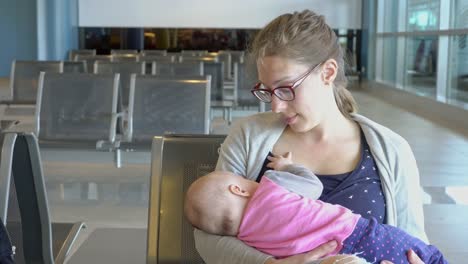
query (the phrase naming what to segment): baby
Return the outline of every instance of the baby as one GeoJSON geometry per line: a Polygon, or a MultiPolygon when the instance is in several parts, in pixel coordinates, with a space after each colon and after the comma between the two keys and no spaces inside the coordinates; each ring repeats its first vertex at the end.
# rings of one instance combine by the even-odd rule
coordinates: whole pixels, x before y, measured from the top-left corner
{"type": "Polygon", "coordinates": [[[321,182],[313,173],[301,166],[292,164],[291,152],[283,156],[270,157],[269,167],[276,170],[267,171],[259,183],[228,172],[216,171],[200,178],[193,183],[187,191],[184,209],[187,219],[193,226],[212,234],[235,236],[246,244],[274,257],[281,258],[307,252],[326,242],[333,240],[338,241],[338,247],[329,255],[342,254],[357,254],[371,263],[379,263],[383,260],[388,260],[394,263],[408,263],[406,253],[407,249],[413,249],[424,263],[447,263],[439,250],[395,227],[378,223],[375,219],[366,219],[344,207],[330,204],[317,200],[323,189],[321,182]]]}

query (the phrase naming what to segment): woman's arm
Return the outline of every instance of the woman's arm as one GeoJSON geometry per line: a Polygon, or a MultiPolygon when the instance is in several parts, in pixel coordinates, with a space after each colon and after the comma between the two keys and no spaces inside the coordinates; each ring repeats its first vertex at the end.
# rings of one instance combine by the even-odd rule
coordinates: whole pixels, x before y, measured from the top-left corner
{"type": "Polygon", "coordinates": [[[255,249],[247,246],[239,240],[233,237],[212,235],[197,229],[194,230],[196,248],[206,264],[217,264],[221,263],[226,264],[236,264],[240,263],[247,264],[255,263],[264,264],[304,264],[321,263],[320,259],[334,251],[337,246],[337,242],[333,240],[323,244],[308,252],[285,258],[278,260],[255,249]]]}
{"type": "Polygon", "coordinates": [[[424,229],[424,218],[422,200],[422,190],[420,186],[420,178],[418,169],[414,155],[408,143],[406,141],[400,146],[400,150],[395,170],[397,174],[396,176],[395,189],[395,201],[397,213],[397,221],[396,226],[406,231],[412,235],[428,243],[428,239],[424,229]]]}
{"type": "Polygon", "coordinates": [[[227,264],[236,264],[240,263],[251,264],[262,264],[272,257],[246,245],[242,242],[234,237],[212,235],[197,229],[195,229],[194,233],[196,249],[200,255],[207,264],[216,264],[220,263],[227,264]]]}
{"type": "Polygon", "coordinates": [[[228,171],[246,177],[247,169],[247,160],[248,150],[246,146],[247,144],[247,134],[243,131],[241,122],[235,122],[232,126],[228,135],[225,140],[221,145],[219,151],[219,155],[215,170],[228,171]]]}
{"type": "MultiPolygon", "coordinates": [[[[220,263],[227,264],[236,264],[240,263],[253,264],[261,264],[272,257],[246,245],[241,241],[234,237],[212,235],[195,228],[194,234],[195,242],[197,251],[207,264],[216,264],[220,263]]],[[[235,122],[231,128],[229,134],[221,146],[219,151],[219,155],[216,170],[222,170],[245,176],[246,172],[248,150],[247,143],[247,136],[242,127],[242,122],[235,122]]]]}

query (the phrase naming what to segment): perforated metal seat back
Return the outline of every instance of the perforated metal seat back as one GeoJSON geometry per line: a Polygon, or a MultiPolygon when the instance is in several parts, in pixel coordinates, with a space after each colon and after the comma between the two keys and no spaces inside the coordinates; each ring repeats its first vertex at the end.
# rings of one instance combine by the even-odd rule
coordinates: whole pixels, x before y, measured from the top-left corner
{"type": "Polygon", "coordinates": [[[93,141],[109,139],[109,135],[111,128],[112,114],[116,112],[118,88],[118,75],[110,74],[65,74],[44,74],[43,83],[40,88],[42,93],[42,99],[40,103],[39,122],[40,126],[39,133],[40,140],[63,141],[93,141]]]}
{"type": "Polygon", "coordinates": [[[147,263],[200,263],[204,263],[194,247],[193,228],[185,219],[183,212],[183,203],[185,194],[190,184],[198,178],[214,170],[218,156],[218,150],[225,137],[224,135],[175,135],[154,139],[152,153],[152,167],[148,229],[148,251],[147,263]]]}
{"type": "Polygon", "coordinates": [[[204,56],[208,54],[208,51],[206,50],[181,50],[181,55],[182,53],[185,57],[186,55],[193,56],[204,56]]]}
{"type": "Polygon", "coordinates": [[[253,67],[246,66],[248,65],[244,63],[236,63],[237,67],[237,74],[236,79],[237,77],[238,93],[238,104],[242,106],[259,106],[259,101],[251,92],[251,90],[258,81],[258,77],[256,69],[253,67]]]}
{"type": "Polygon", "coordinates": [[[129,95],[130,83],[130,76],[133,74],[145,74],[145,70],[146,66],[144,62],[131,62],[127,61],[115,62],[101,61],[97,61],[94,66],[95,66],[95,73],[102,74],[111,74],[120,73],[120,94],[122,98],[122,103],[126,106],[128,106],[129,95]]]}
{"type": "Polygon", "coordinates": [[[96,55],[96,50],[94,49],[85,49],[81,50],[70,50],[69,53],[69,60],[73,61],[75,60],[77,55],[85,55],[92,56],[96,55]]]}
{"type": "Polygon", "coordinates": [[[14,61],[12,69],[12,77],[13,81],[12,85],[13,93],[13,103],[31,104],[35,104],[36,102],[38,83],[40,72],[61,72],[61,61],[14,61]]]}
{"type": "Polygon", "coordinates": [[[138,52],[138,50],[132,49],[114,49],[112,50],[111,51],[111,55],[115,55],[128,54],[137,54],[138,52]]]}
{"type": "Polygon", "coordinates": [[[136,54],[116,54],[112,55],[112,57],[111,61],[116,62],[137,62],[138,60],[138,54],[134,53],[136,54]]]}
{"type": "Polygon", "coordinates": [[[133,140],[137,142],[151,142],[152,137],[156,135],[162,135],[168,133],[189,133],[208,134],[209,128],[210,92],[210,79],[207,77],[185,77],[177,79],[173,77],[169,77],[147,76],[137,75],[134,82],[134,104],[133,109],[129,109],[133,118],[133,140]]]}
{"type": "Polygon", "coordinates": [[[223,96],[223,92],[224,72],[224,63],[222,62],[204,62],[204,75],[211,75],[211,100],[222,100],[223,96]]]}
{"type": "Polygon", "coordinates": [[[190,76],[203,75],[203,63],[201,62],[193,62],[173,63],[162,62],[156,64],[155,75],[177,76],[185,75],[190,76]]]}
{"type": "Polygon", "coordinates": [[[165,50],[141,50],[140,54],[144,56],[150,56],[155,55],[159,56],[159,55],[163,56],[167,55],[167,51],[165,50]]]}
{"type": "Polygon", "coordinates": [[[84,61],[64,61],[63,64],[63,72],[66,73],[86,73],[88,72],[86,64],[84,61]]]}
{"type": "Polygon", "coordinates": [[[188,56],[184,54],[184,55],[180,57],[180,60],[183,62],[216,62],[218,61],[218,57],[214,56],[188,56]]]}
{"type": "Polygon", "coordinates": [[[86,65],[87,68],[89,73],[92,73],[94,68],[94,63],[97,61],[109,61],[109,63],[112,59],[112,56],[108,55],[87,55],[77,54],[75,57],[75,61],[85,61],[86,65]]]}
{"type": "Polygon", "coordinates": [[[155,61],[157,63],[168,63],[175,62],[175,56],[171,55],[164,56],[162,55],[148,55],[144,56],[140,56],[139,58],[139,61],[146,61],[147,63],[155,61]]]}

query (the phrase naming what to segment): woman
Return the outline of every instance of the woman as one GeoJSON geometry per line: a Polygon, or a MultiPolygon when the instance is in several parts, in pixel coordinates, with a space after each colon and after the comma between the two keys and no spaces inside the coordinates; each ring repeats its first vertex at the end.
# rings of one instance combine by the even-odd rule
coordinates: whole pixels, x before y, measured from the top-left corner
{"type": "MultiPolygon", "coordinates": [[[[222,146],[216,169],[230,171],[258,181],[267,167],[263,166],[271,153],[279,155],[289,152],[294,154],[294,162],[302,164],[318,175],[325,188],[321,200],[342,205],[365,217],[375,217],[379,222],[397,226],[426,242],[419,182],[419,175],[414,156],[407,142],[394,132],[356,113],[355,101],[346,89],[343,53],[334,32],[325,22],[323,17],[306,10],[299,13],[280,15],[257,34],[251,48],[251,56],[258,69],[259,83],[251,90],[257,98],[271,104],[272,112],[262,113],[244,119],[234,125],[222,146]]],[[[232,238],[209,235],[196,229],[195,236],[197,249],[207,263],[305,263],[319,258],[332,251],[335,246],[332,241],[308,253],[280,260],[276,260],[251,248],[232,238]]],[[[409,256],[410,263],[420,263],[415,254],[410,251],[409,256]]]]}

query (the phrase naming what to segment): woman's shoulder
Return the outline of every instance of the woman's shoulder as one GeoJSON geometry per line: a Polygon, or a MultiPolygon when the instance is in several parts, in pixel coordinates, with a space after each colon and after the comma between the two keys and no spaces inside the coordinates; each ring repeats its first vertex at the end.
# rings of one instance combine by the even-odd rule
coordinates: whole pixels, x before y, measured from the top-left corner
{"type": "Polygon", "coordinates": [[[385,146],[385,148],[390,149],[396,152],[403,147],[409,147],[408,142],[400,135],[394,131],[389,128],[370,119],[364,116],[356,114],[353,114],[353,119],[358,122],[366,137],[366,139],[370,145],[376,145],[385,146]]]}

